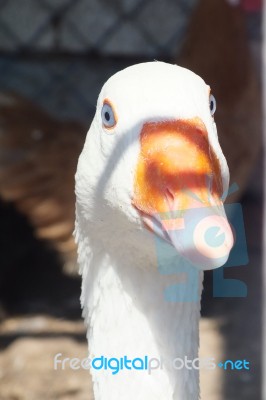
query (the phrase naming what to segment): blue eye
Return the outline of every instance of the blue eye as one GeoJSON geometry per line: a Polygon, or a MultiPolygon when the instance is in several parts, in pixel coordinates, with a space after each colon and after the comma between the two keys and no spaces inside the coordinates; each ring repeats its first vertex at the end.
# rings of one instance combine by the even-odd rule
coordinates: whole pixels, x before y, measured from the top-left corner
{"type": "Polygon", "coordinates": [[[213,116],[216,110],[216,102],[215,98],[211,93],[209,100],[210,111],[212,116],[213,116]]]}
{"type": "Polygon", "coordinates": [[[113,128],[116,124],[117,121],[116,120],[115,114],[112,107],[109,103],[105,102],[103,105],[101,113],[102,121],[105,128],[113,128]]]}

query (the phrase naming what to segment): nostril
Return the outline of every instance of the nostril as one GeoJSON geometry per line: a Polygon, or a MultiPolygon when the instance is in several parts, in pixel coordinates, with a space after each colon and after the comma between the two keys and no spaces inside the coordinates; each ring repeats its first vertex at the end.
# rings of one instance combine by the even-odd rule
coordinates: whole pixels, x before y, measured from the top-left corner
{"type": "Polygon", "coordinates": [[[169,210],[171,211],[175,211],[176,199],[173,192],[172,193],[171,189],[167,188],[165,190],[165,196],[169,210]]]}
{"type": "Polygon", "coordinates": [[[172,191],[168,188],[166,188],[165,192],[167,197],[169,197],[173,202],[174,200],[174,195],[172,191]]]}

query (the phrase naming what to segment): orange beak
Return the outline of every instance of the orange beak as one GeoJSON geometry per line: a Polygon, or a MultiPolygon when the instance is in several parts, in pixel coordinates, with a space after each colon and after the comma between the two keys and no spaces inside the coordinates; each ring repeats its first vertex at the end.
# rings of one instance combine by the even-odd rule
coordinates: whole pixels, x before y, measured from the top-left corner
{"type": "Polygon", "coordinates": [[[221,198],[223,190],[221,173],[219,161],[209,143],[207,131],[204,124],[198,117],[194,119],[151,123],[144,124],[140,137],[141,148],[136,171],[133,204],[139,211],[147,228],[171,243],[177,251],[195,265],[203,269],[215,268],[224,264],[228,257],[233,244],[233,235],[225,215],[221,198]],[[207,238],[212,238],[209,244],[207,238]]]}

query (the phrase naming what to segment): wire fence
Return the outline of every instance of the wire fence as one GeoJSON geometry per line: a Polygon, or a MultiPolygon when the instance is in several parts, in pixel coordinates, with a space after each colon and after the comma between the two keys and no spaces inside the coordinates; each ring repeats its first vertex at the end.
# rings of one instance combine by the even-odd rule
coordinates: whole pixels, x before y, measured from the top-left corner
{"type": "Polygon", "coordinates": [[[191,14],[198,0],[48,0],[0,0],[0,90],[12,90],[36,101],[52,112],[64,118],[76,118],[86,122],[94,112],[97,95],[103,82],[116,71],[136,61],[152,59],[169,59],[180,51],[191,14]]]}

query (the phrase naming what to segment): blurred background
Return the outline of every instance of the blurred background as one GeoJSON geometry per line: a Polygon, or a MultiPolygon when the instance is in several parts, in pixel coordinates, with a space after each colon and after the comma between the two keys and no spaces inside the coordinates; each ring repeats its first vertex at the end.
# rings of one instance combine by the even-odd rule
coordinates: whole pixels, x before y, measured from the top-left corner
{"type": "Polygon", "coordinates": [[[87,357],[87,346],[79,302],[80,280],[77,271],[75,246],[72,236],[74,216],[74,175],[78,157],[95,110],[97,97],[103,83],[115,72],[132,64],[155,59],[180,64],[201,75],[210,86],[217,101],[216,121],[221,144],[228,161],[231,173],[231,184],[236,184],[239,189],[229,196],[228,202],[242,202],[249,256],[249,264],[228,269],[225,277],[240,279],[248,285],[247,298],[212,298],[212,272],[206,274],[202,305],[201,338],[201,356],[229,359],[247,359],[251,365],[250,371],[203,371],[201,377],[203,400],[261,400],[261,370],[262,340],[261,330],[262,286],[262,203],[263,185],[261,124],[261,81],[262,1],[256,0],[0,0],[0,400],[92,399],[90,378],[87,371],[53,370],[54,354],[63,353],[64,357],[87,357]]]}

